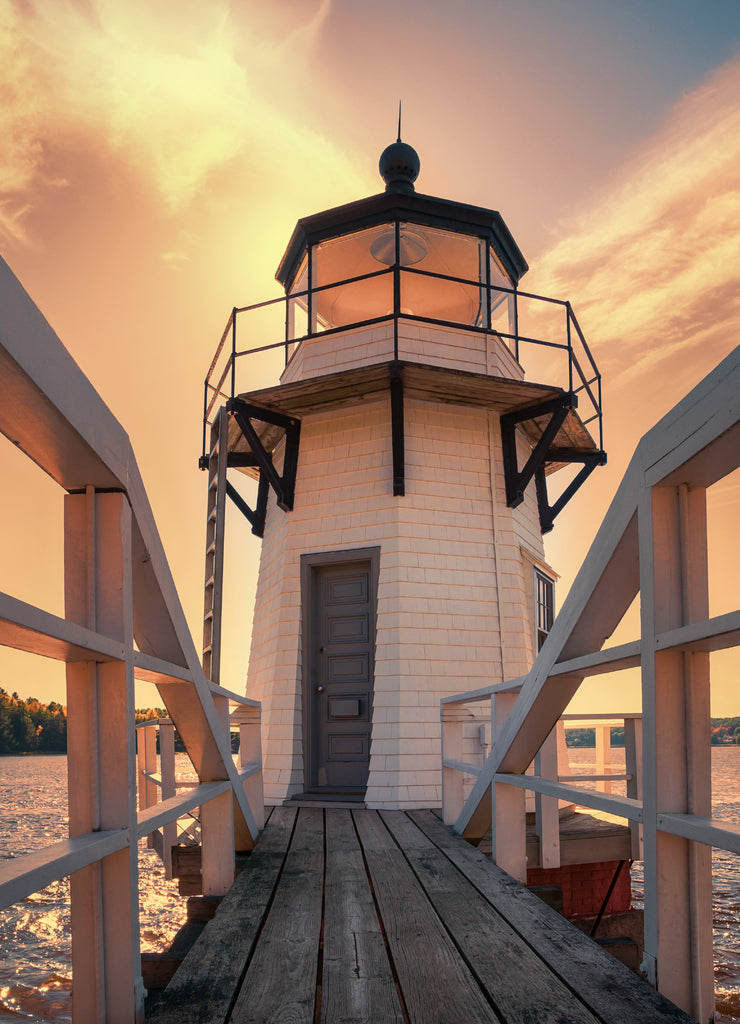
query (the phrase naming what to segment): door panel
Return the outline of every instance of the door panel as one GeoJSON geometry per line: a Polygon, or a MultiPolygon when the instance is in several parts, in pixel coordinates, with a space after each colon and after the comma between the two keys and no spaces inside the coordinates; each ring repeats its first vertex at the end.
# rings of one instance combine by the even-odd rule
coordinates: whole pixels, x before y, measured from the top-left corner
{"type": "Polygon", "coordinates": [[[334,790],[363,790],[367,783],[369,767],[374,649],[375,613],[370,561],[332,564],[312,567],[310,653],[311,676],[309,682],[311,771],[311,788],[334,790]]]}

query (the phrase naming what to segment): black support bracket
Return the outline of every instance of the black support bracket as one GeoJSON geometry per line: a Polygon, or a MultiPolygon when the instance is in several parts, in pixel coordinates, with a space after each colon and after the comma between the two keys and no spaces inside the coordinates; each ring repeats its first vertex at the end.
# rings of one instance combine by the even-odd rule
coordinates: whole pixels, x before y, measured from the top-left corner
{"type": "Polygon", "coordinates": [[[579,489],[595,468],[606,463],[606,453],[602,451],[585,451],[575,448],[554,445],[556,437],[570,410],[576,408],[576,395],[565,393],[552,400],[502,415],[501,426],[507,504],[514,509],[523,501],[525,489],[534,477],[536,490],[540,526],[543,534],[552,530],[555,518],[579,489]],[[550,417],[524,468],[519,469],[516,445],[516,429],[518,424],[546,416],[550,417]],[[554,503],[550,504],[547,489],[546,466],[559,463],[581,463],[582,467],[554,503]]]}
{"type": "Polygon", "coordinates": [[[515,509],[524,500],[524,491],[540,467],[544,467],[545,461],[552,461],[549,454],[553,443],[570,410],[577,406],[576,396],[567,392],[554,399],[501,415],[501,429],[507,505],[515,509]],[[516,426],[523,422],[540,418],[548,415],[550,419],[524,467],[519,471],[516,441],[516,426]]]}
{"type": "Polygon", "coordinates": [[[563,461],[572,462],[582,462],[583,466],[554,503],[550,506],[547,490],[547,480],[544,466],[539,467],[535,474],[535,479],[540,523],[543,534],[552,530],[555,518],[575,494],[597,466],[606,464],[606,453],[601,451],[590,453],[573,453],[571,457],[567,459],[551,457],[548,461],[555,462],[563,461]]]}
{"type": "Polygon", "coordinates": [[[257,507],[253,512],[233,488],[228,493],[252,524],[253,532],[261,537],[264,526],[268,493],[270,486],[275,491],[277,506],[287,513],[293,509],[300,437],[300,420],[274,411],[254,406],[235,397],[227,402],[227,411],[233,416],[250,448],[252,453],[230,453],[228,465],[254,466],[259,468],[259,486],[257,507]],[[252,419],[285,429],[285,444],[282,475],[278,473],[273,463],[271,454],[267,452],[253,424],[252,419]]]}
{"type": "Polygon", "coordinates": [[[229,497],[250,523],[252,528],[251,533],[261,538],[264,534],[269,486],[266,476],[260,471],[256,509],[252,510],[244,499],[227,479],[226,484],[226,492],[229,497]]]}

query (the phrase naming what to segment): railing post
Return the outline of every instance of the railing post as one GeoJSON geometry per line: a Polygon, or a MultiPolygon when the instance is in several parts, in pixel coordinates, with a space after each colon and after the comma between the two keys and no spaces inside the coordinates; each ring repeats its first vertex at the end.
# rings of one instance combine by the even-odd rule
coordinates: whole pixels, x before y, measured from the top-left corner
{"type": "Polygon", "coordinates": [[[289,343],[295,336],[295,300],[288,295],[285,296],[285,307],[284,362],[286,367],[289,359],[289,343]]]}
{"type": "Polygon", "coordinates": [[[515,347],[515,356],[518,362],[520,360],[519,343],[519,321],[518,298],[518,293],[515,287],[513,294],[514,325],[515,347]]]}
{"type": "Polygon", "coordinates": [[[573,354],[571,332],[571,321],[572,311],[569,301],[565,303],[566,312],[566,330],[568,354],[568,373],[569,385],[568,389],[571,394],[573,391],[573,354]]]}
{"type": "MultiPolygon", "coordinates": [[[[138,805],[140,810],[144,810],[154,805],[160,799],[155,782],[149,777],[157,771],[157,757],[156,753],[157,737],[157,727],[156,722],[136,728],[138,776],[138,805]]],[[[147,839],[147,844],[150,848],[154,845],[150,835],[147,839]]]]}
{"type": "MultiPolygon", "coordinates": [[[[467,709],[456,706],[449,707],[442,704],[442,759],[463,761],[463,723],[471,718],[467,709]]],[[[464,773],[454,768],[446,768],[443,763],[442,774],[442,789],[443,819],[445,824],[453,825],[461,813],[464,803],[464,773]]]]}
{"type": "MultiPolygon", "coordinates": [[[[159,720],[161,799],[165,800],[176,795],[175,753],[174,726],[170,720],[159,720]]],[[[177,843],[177,821],[171,821],[163,826],[163,861],[166,879],[172,879],[172,847],[177,843]]]]}
{"type": "MultiPolygon", "coordinates": [[[[526,859],[526,832],[525,789],[494,781],[491,788],[492,810],[492,858],[495,863],[514,878],[526,883],[527,866],[526,859]]],[[[492,697],[492,718],[491,727],[492,747],[497,742],[506,720],[516,701],[518,693],[505,691],[496,693],[492,697]]]]}
{"type": "MultiPolygon", "coordinates": [[[[241,705],[231,719],[238,722],[240,742],[239,749],[239,765],[242,769],[253,763],[262,764],[261,739],[261,709],[250,705],[241,705]]],[[[261,770],[243,781],[243,788],[258,829],[263,830],[265,817],[263,786],[263,775],[261,770]]],[[[237,823],[240,819],[235,816],[235,848],[239,850],[252,848],[253,842],[252,836],[242,836],[237,823]]]]}
{"type": "Polygon", "coordinates": [[[232,341],[231,364],[231,398],[234,398],[236,394],[236,331],[237,309],[235,306],[232,310],[232,341]]]}
{"type": "Polygon", "coordinates": [[[90,486],[85,493],[65,496],[65,616],[69,619],[123,643],[125,655],[122,661],[99,663],[92,661],[67,663],[69,832],[71,837],[106,829],[127,829],[130,839],[129,847],[71,875],[71,917],[74,1024],[130,1024],[143,1021],[144,998],[139,947],[136,782],[133,656],[131,509],[122,493],[97,493],[90,486]]]}
{"type": "Polygon", "coordinates": [[[565,724],[561,718],[556,725],[557,744],[557,757],[558,777],[570,776],[570,766],[565,727],[565,724]]]}
{"type": "MultiPolygon", "coordinates": [[[[596,764],[596,774],[603,775],[611,774],[612,751],[611,750],[611,724],[604,725],[596,724],[595,729],[596,764]]],[[[612,793],[612,786],[611,782],[605,780],[596,783],[597,788],[606,793],[612,793]]]]}
{"type": "MultiPolygon", "coordinates": [[[[559,799],[551,797],[547,797],[535,792],[535,809],[536,827],[540,845],[540,867],[545,868],[560,868],[560,858],[559,799]]],[[[547,737],[535,758],[535,774],[543,779],[557,780],[558,776],[557,726],[547,737]]]]}
{"type": "MultiPolygon", "coordinates": [[[[625,772],[633,777],[626,782],[626,794],[628,798],[639,800],[643,799],[642,774],[642,718],[628,718],[624,720],[625,742],[625,772]]],[[[630,822],[631,836],[631,856],[633,860],[643,860],[642,826],[636,822],[630,822]]]]}
{"type": "Polygon", "coordinates": [[[313,293],[314,285],[313,252],[313,246],[309,244],[307,254],[307,334],[309,337],[316,332],[317,320],[314,305],[314,297],[313,293]]]}
{"type": "MultiPolygon", "coordinates": [[[[200,806],[202,851],[202,882],[204,895],[224,895],[233,884],[235,863],[232,794],[230,790],[200,806]]],[[[228,698],[220,695],[213,695],[213,702],[223,727],[228,747],[230,731],[229,726],[228,698]]]]}
{"type": "Polygon", "coordinates": [[[658,816],[662,813],[685,813],[711,817],[711,786],[709,692],[709,654],[658,649],[656,637],[665,631],[708,618],[706,499],[704,488],[688,489],[687,485],[644,487],[638,505],[642,643],[642,695],[645,742],[643,749],[644,771],[645,971],[661,992],[703,1023],[714,1018],[712,924],[711,848],[658,830],[658,816]]]}

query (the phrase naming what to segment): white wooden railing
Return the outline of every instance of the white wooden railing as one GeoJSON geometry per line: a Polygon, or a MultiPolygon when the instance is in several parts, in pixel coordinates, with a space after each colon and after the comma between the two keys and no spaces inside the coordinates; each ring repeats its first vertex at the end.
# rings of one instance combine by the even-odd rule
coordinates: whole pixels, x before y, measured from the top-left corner
{"type": "Polygon", "coordinates": [[[740,646],[740,610],[709,617],[706,491],[740,466],[740,348],[736,350],[642,439],[552,630],[529,673],[519,679],[473,693],[454,695],[442,703],[448,737],[443,752],[445,815],[459,833],[475,841],[492,826],[494,858],[514,876],[525,878],[525,789],[545,797],[574,800],[580,805],[606,811],[642,827],[645,889],[645,976],[662,992],[703,1023],[714,1017],[711,897],[711,847],[740,853],[740,827],[712,817],[709,652],[740,646]],[[537,779],[524,774],[538,753],[547,760],[547,739],[585,677],[637,667],[642,671],[642,752],[634,755],[642,764],[642,789],[625,796],[579,789],[541,773],[537,779]],[[456,709],[472,699],[492,699],[492,748],[462,807],[462,785],[452,726],[456,709]],[[641,637],[627,644],[601,649],[640,592],[641,637]]]}
{"type": "MultiPolygon", "coordinates": [[[[149,846],[155,849],[164,865],[166,878],[172,878],[172,848],[182,842],[193,843],[192,827],[193,821],[198,825],[197,816],[191,817],[189,827],[179,827],[183,815],[192,815],[199,807],[197,798],[201,789],[196,782],[177,778],[175,763],[175,728],[171,718],[144,721],[136,725],[137,789],[140,822],[147,819],[152,829],[147,835],[149,846]],[[167,813],[165,805],[172,808],[179,807],[178,817],[164,820],[163,814],[167,813]],[[189,791],[185,799],[176,803],[177,794],[184,790],[189,791]]],[[[237,727],[239,735],[238,775],[245,787],[252,812],[259,830],[264,826],[264,808],[261,781],[262,780],[260,703],[234,693],[229,700],[237,706],[230,716],[231,728],[237,727]]]]}
{"type": "Polygon", "coordinates": [[[235,851],[252,848],[262,823],[263,803],[258,704],[206,680],[179,600],[128,437],[51,330],[4,262],[0,260],[0,381],[0,430],[68,492],[64,497],[65,616],[60,617],[0,592],[0,644],[65,662],[67,684],[69,839],[0,865],[0,908],[9,906],[60,878],[70,875],[74,1024],[132,1024],[143,1020],[144,998],[139,944],[137,848],[139,839],[169,826],[192,808],[200,807],[203,888],[207,894],[222,895],[233,883],[235,851]],[[170,768],[164,770],[161,792],[153,793],[148,765],[141,808],[137,808],[134,678],[154,683],[191,759],[199,781],[188,793],[171,792],[170,768]],[[234,764],[230,748],[229,702],[239,704],[237,716],[243,743],[240,767],[234,764]]]}
{"type": "MultiPolygon", "coordinates": [[[[639,798],[642,791],[641,767],[642,718],[640,713],[585,715],[563,715],[544,742],[527,771],[510,782],[534,797],[535,830],[539,840],[540,868],[560,868],[560,808],[563,802],[606,811],[601,794],[610,794],[613,783],[625,781],[627,798],[639,798]],[[582,727],[595,728],[596,746],[596,772],[587,774],[571,773],[564,729],[582,727]],[[624,727],[625,737],[625,773],[611,771],[611,728],[624,727]],[[592,782],[596,787],[582,788],[592,782]]],[[[476,690],[443,698],[441,704],[443,789],[443,816],[446,824],[455,825],[463,810],[469,779],[481,777],[483,764],[463,761],[464,730],[471,717],[468,710],[485,701],[491,701],[491,734],[495,738],[500,732],[521,686],[521,679],[508,684],[496,684],[476,690]]],[[[517,846],[509,840],[495,844],[494,855],[497,863],[515,877],[526,882],[526,837],[519,831],[517,846]]],[[[632,821],[632,859],[642,859],[642,834],[638,821],[632,821]]],[[[525,801],[525,811],[531,808],[525,801]]]]}

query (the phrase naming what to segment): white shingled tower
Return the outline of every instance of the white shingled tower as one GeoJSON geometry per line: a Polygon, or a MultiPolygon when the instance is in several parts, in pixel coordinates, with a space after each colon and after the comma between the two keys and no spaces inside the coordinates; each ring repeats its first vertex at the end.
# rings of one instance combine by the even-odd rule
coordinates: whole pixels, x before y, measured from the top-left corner
{"type": "MultiPolygon", "coordinates": [[[[380,158],[385,193],[299,220],[276,276],[285,289],[285,369],[275,387],[238,394],[235,389],[236,342],[232,344],[232,397],[212,419],[211,446],[201,463],[211,479],[206,602],[205,670],[217,681],[225,494],[229,492],[263,538],[246,695],[262,700],[265,797],[270,804],[294,797],[364,801],[369,807],[426,807],[440,805],[440,697],[526,673],[552,620],[554,574],[544,560],[542,534],[595,465],[604,461],[599,430],[594,442],[582,420],[600,421],[600,379],[568,303],[540,300],[562,308],[560,337],[536,340],[522,335],[523,312],[537,301],[517,290],[527,264],[498,212],[418,194],[413,187],[420,166],[416,152],[398,139],[380,158]],[[544,384],[526,381],[524,367],[542,353],[562,357],[560,377],[544,384]],[[261,480],[254,510],[248,507],[225,478],[229,467],[261,480]],[[557,502],[548,498],[547,477],[569,463],[580,467],[557,502]]],[[[470,715],[464,760],[482,759],[491,739],[470,715]]]]}

